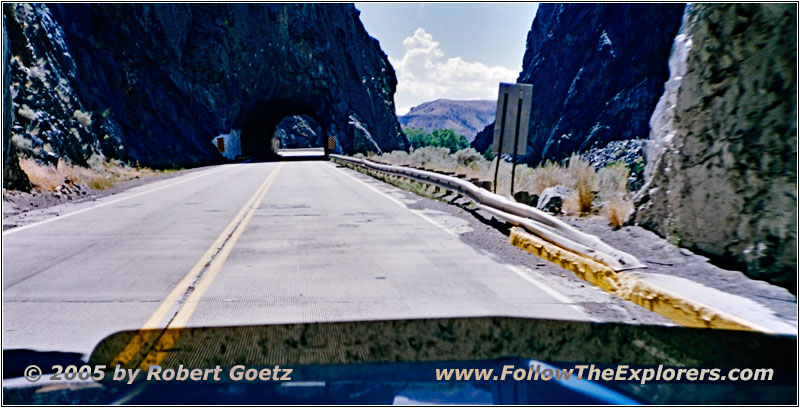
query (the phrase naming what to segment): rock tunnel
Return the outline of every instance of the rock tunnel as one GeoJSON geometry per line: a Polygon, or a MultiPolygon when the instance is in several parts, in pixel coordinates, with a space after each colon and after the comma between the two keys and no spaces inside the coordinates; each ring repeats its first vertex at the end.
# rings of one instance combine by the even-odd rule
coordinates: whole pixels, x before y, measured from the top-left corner
{"type": "Polygon", "coordinates": [[[328,116],[326,107],[324,103],[311,101],[281,100],[263,100],[254,104],[251,108],[244,110],[239,122],[233,126],[241,129],[241,156],[254,156],[277,159],[278,157],[271,144],[274,132],[285,118],[296,116],[302,116],[309,119],[319,127],[319,146],[314,146],[324,148],[325,157],[333,151],[327,139],[335,137],[331,131],[331,123],[325,120],[328,116]]]}

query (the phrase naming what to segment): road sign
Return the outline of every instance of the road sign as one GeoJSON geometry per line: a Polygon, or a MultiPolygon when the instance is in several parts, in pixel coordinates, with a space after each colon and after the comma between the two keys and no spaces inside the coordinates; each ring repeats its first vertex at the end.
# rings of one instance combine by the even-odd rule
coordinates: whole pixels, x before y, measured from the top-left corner
{"type": "Polygon", "coordinates": [[[510,191],[513,196],[516,162],[517,155],[527,153],[527,147],[529,128],[529,119],[531,108],[533,87],[529,84],[516,84],[500,83],[499,90],[492,151],[498,156],[495,168],[493,186],[494,192],[497,193],[497,183],[501,157],[503,153],[512,153],[512,170],[510,191]]]}
{"type": "Polygon", "coordinates": [[[507,153],[518,154],[525,154],[527,150],[528,133],[533,89],[532,85],[526,84],[516,84],[500,83],[499,90],[492,151],[497,154],[507,153]]]}

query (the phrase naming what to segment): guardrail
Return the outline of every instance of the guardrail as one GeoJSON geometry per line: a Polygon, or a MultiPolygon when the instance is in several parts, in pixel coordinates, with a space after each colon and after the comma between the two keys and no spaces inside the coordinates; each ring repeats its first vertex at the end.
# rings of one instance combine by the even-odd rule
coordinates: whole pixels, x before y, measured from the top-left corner
{"type": "Polygon", "coordinates": [[[530,206],[516,202],[477,186],[468,181],[459,178],[424,170],[377,163],[363,158],[356,158],[330,153],[329,158],[357,165],[380,172],[402,176],[422,182],[439,186],[450,191],[464,195],[478,204],[480,208],[510,223],[522,227],[548,241],[567,250],[587,257],[606,265],[616,271],[647,267],[632,255],[616,249],[603,242],[596,236],[579,231],[556,217],[530,206]]]}

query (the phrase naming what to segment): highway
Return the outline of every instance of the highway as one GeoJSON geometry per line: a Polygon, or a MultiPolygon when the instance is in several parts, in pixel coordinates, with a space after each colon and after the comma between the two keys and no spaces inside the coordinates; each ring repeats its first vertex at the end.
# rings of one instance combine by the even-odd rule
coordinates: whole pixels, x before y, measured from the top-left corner
{"type": "Polygon", "coordinates": [[[152,183],[89,203],[55,218],[3,232],[3,350],[18,349],[89,353],[101,339],[120,330],[282,323],[496,315],[576,320],[591,320],[579,306],[463,242],[452,229],[371,185],[378,182],[324,160],[233,164],[216,166],[152,183]]]}

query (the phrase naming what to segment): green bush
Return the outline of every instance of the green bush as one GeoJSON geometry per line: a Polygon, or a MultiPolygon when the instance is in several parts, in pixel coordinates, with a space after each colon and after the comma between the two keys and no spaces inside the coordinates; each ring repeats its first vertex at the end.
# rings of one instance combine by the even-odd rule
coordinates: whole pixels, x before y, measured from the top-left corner
{"type": "Polygon", "coordinates": [[[460,150],[453,154],[454,157],[458,164],[464,166],[470,166],[472,163],[480,161],[484,159],[475,149],[470,147],[470,148],[460,150]]]}
{"type": "Polygon", "coordinates": [[[469,143],[465,136],[457,134],[453,129],[437,129],[430,133],[420,128],[405,128],[404,132],[408,138],[412,146],[416,149],[424,147],[440,147],[449,149],[450,152],[455,152],[469,147],[469,143]]]}
{"type": "Polygon", "coordinates": [[[407,128],[403,130],[403,131],[407,137],[412,147],[417,148],[427,146],[430,139],[430,134],[423,129],[419,128],[407,128]]]}

